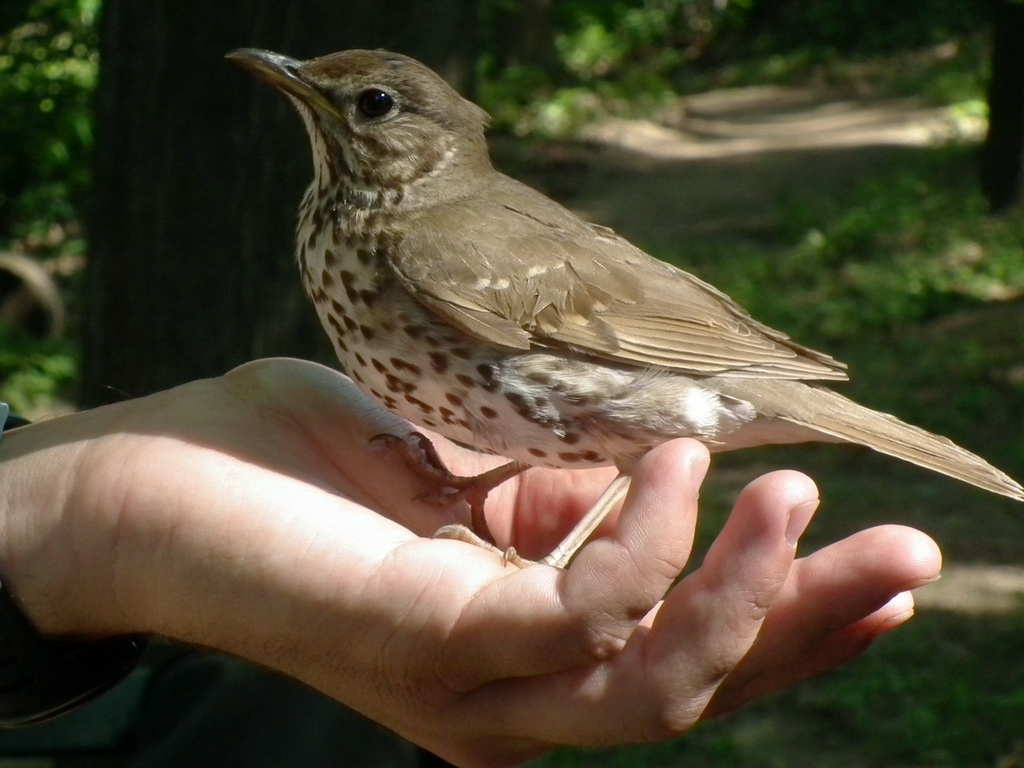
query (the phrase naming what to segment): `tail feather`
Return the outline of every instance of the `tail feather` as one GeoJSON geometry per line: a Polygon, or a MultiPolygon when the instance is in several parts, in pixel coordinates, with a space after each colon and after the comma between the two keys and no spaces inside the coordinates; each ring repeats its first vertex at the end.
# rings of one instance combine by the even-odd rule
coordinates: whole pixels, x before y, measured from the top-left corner
{"type": "MultiPolygon", "coordinates": [[[[863,445],[881,453],[912,463],[991,492],[1024,502],[1024,487],[977,455],[960,447],[950,440],[904,422],[894,416],[864,407],[829,389],[808,384],[760,381],[757,386],[758,415],[782,420],[838,440],[863,445]]],[[[749,400],[738,392],[729,393],[749,400]]]]}

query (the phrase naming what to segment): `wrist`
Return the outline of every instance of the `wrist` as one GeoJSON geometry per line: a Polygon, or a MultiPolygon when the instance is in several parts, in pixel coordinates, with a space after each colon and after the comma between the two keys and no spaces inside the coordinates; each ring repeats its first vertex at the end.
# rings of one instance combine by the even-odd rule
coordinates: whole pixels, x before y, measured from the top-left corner
{"type": "Polygon", "coordinates": [[[70,418],[57,420],[22,427],[6,432],[0,442],[0,574],[18,598],[19,606],[33,626],[45,635],[74,635],[115,634],[102,629],[108,622],[103,611],[97,611],[90,590],[103,581],[105,568],[96,566],[97,559],[92,553],[98,538],[95,531],[83,538],[78,537],[72,513],[76,505],[72,500],[82,445],[52,425],[71,423],[70,418]]]}
{"type": "Polygon", "coordinates": [[[15,597],[7,590],[6,585],[0,584],[0,650],[3,654],[3,663],[0,667],[0,727],[19,727],[37,724],[59,716],[93,699],[123,680],[138,664],[145,646],[145,639],[141,637],[115,637],[89,641],[66,640],[42,636],[21,610],[15,597]]]}
{"type": "MultiPolygon", "coordinates": [[[[0,574],[0,652],[4,661],[0,666],[0,727],[18,727],[41,723],[64,714],[93,699],[124,679],[138,663],[145,646],[143,637],[112,637],[99,640],[79,641],[46,636],[39,630],[10,589],[7,576],[0,574]]],[[[17,475],[16,466],[5,468],[9,480],[16,478],[29,481],[5,483],[2,487],[16,492],[4,494],[3,537],[9,558],[0,560],[17,572],[16,543],[27,516],[14,514],[20,488],[33,488],[31,479],[17,475]]],[[[10,416],[7,403],[0,403],[0,442],[8,429],[25,426],[28,422],[20,417],[10,416]]],[[[37,512],[38,505],[25,502],[32,512],[27,519],[46,518],[46,514],[37,512]]]]}

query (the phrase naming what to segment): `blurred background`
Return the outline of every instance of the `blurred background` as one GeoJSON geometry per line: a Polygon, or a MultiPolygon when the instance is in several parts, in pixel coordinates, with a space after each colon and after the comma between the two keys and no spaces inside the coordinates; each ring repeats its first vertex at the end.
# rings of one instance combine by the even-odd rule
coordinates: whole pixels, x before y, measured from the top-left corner
{"type": "MultiPolygon", "coordinates": [[[[1024,479],[1024,3],[1013,0],[611,0],[391,0],[385,10],[379,1],[5,0],[0,5],[0,396],[32,419],[151,392],[265,355],[287,354],[332,361],[291,263],[295,209],[311,173],[302,127],[285,101],[222,60],[236,46],[264,47],[304,59],[351,47],[387,47],[426,61],[492,114],[492,148],[498,167],[726,291],[762,320],[851,364],[850,396],[950,437],[1024,479]]],[[[1024,766],[1024,511],[1014,504],[855,448],[760,449],[716,458],[706,497],[701,540],[713,537],[739,487],[765,470],[788,465],[809,472],[822,487],[823,508],[804,544],[813,549],[875,522],[903,522],[929,531],[946,552],[946,576],[920,594],[918,617],[847,668],[664,745],[593,751],[563,750],[537,766],[1024,766]]]]}

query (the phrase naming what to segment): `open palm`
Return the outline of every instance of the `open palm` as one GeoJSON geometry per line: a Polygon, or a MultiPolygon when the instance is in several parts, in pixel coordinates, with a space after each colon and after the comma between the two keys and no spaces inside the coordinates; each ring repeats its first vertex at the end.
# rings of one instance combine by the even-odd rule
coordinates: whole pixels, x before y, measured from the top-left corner
{"type": "MultiPolygon", "coordinates": [[[[174,390],[13,432],[5,443],[5,471],[32,471],[33,462],[67,467],[68,479],[36,490],[35,508],[48,508],[4,541],[3,561],[34,621],[49,632],[151,632],[225,650],[298,678],[461,766],[512,765],[559,744],[612,744],[663,738],[846,661],[913,613],[909,590],[937,577],[939,552],[925,534],[898,525],[866,530],[797,561],[796,544],[817,503],[813,482],[796,472],[773,472],[748,485],[700,567],[674,584],[689,557],[707,453],[699,444],[681,439],[654,449],[639,465],[620,515],[563,570],[540,566],[516,569],[488,550],[429,535],[464,512],[418,502],[425,481],[371,437],[412,428],[365,399],[347,378],[313,363],[268,359],[174,390]]],[[[498,487],[488,501],[488,522],[501,546],[513,545],[529,557],[544,554],[602,491],[615,470],[534,470],[498,487]]],[[[438,439],[438,449],[453,471],[472,475],[495,461],[438,439]]]]}

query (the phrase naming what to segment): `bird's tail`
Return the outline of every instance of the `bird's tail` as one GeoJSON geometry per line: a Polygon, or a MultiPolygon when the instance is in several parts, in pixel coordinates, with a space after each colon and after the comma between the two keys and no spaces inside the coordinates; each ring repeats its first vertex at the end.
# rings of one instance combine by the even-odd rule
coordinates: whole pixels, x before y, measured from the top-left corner
{"type": "MultiPolygon", "coordinates": [[[[788,381],[760,380],[738,383],[738,387],[727,386],[728,394],[749,400],[753,394],[760,416],[782,421],[819,433],[823,438],[863,445],[881,453],[898,458],[973,485],[982,489],[1024,502],[1024,487],[980,457],[962,448],[946,438],[906,423],[891,415],[862,406],[832,390],[814,385],[788,381]],[[746,396],[738,390],[756,387],[757,393],[748,392],[746,396]]],[[[793,442],[816,438],[796,436],[793,442]]]]}

